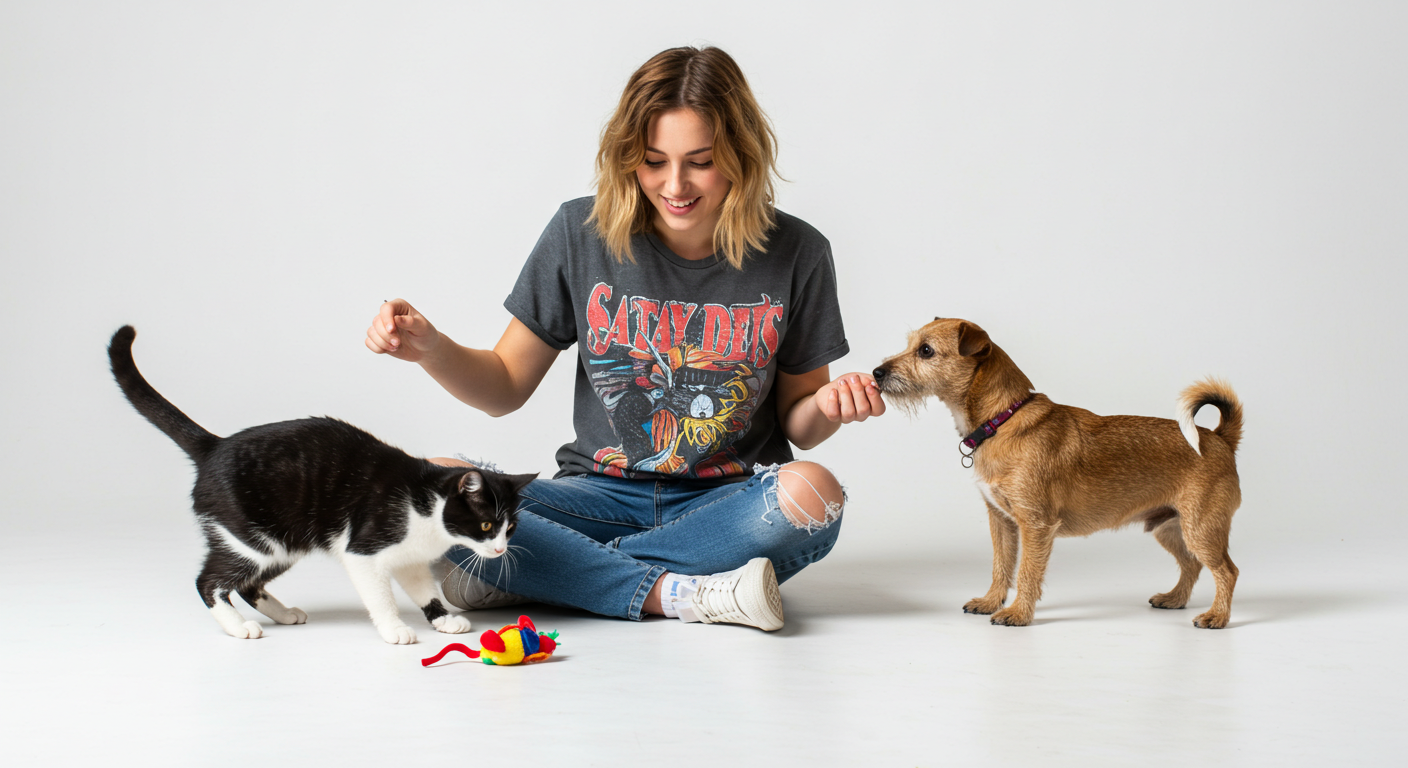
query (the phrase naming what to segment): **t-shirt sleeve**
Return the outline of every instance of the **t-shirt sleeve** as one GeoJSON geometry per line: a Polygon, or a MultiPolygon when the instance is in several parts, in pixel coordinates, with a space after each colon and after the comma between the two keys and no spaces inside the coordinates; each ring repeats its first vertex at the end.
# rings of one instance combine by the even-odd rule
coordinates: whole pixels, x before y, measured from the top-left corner
{"type": "Polygon", "coordinates": [[[794,300],[793,314],[787,325],[786,335],[778,352],[778,368],[781,372],[794,375],[809,372],[843,357],[849,352],[842,321],[837,294],[837,279],[829,244],[811,272],[803,280],[794,300]]]}
{"type": "Polygon", "coordinates": [[[539,239],[527,260],[513,289],[503,304],[506,309],[548,345],[559,350],[569,349],[577,340],[576,324],[573,315],[568,271],[572,245],[565,206],[560,208],[539,239]]]}

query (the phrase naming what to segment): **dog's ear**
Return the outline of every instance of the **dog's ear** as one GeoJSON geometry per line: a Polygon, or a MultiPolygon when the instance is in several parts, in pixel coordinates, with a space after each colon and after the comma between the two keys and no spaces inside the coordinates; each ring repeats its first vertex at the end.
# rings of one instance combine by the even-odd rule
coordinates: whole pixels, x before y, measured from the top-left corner
{"type": "Polygon", "coordinates": [[[981,327],[963,321],[958,328],[958,347],[960,355],[967,357],[983,358],[991,351],[991,343],[988,335],[981,327]]]}

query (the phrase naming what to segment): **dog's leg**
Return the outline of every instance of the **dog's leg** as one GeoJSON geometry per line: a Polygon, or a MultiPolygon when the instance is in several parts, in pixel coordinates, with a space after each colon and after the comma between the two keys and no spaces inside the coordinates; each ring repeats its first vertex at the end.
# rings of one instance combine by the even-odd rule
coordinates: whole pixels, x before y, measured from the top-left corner
{"type": "Polygon", "coordinates": [[[469,631],[472,623],[462,615],[448,613],[436,589],[436,584],[428,565],[424,564],[415,564],[394,570],[394,577],[408,595],[422,610],[427,620],[440,632],[455,634],[469,631]]]}
{"type": "Polygon", "coordinates": [[[1202,569],[1202,564],[1185,546],[1179,520],[1175,517],[1166,521],[1155,529],[1154,536],[1158,541],[1178,562],[1180,569],[1179,581],[1171,591],[1152,596],[1148,601],[1153,607],[1165,609],[1180,609],[1185,607],[1202,569]]]}
{"type": "Polygon", "coordinates": [[[1188,548],[1212,573],[1217,588],[1212,609],[1194,618],[1193,622],[1196,627],[1218,629],[1226,627],[1230,619],[1230,606],[1235,585],[1239,572],[1227,553],[1228,526],[1192,526],[1185,516],[1183,524],[1183,538],[1188,548]]]}
{"type": "Polygon", "coordinates": [[[969,601],[962,607],[965,613],[988,615],[1000,610],[1012,585],[1019,549],[1019,532],[1015,522],[989,502],[987,506],[993,545],[992,583],[986,595],[969,601]]]}
{"type": "Polygon", "coordinates": [[[1036,602],[1040,599],[1044,575],[1060,523],[1035,522],[1036,515],[1019,515],[1018,524],[1020,539],[1020,561],[1017,576],[1017,591],[1012,605],[992,615],[991,623],[1010,626],[1025,626],[1031,623],[1036,602]]]}

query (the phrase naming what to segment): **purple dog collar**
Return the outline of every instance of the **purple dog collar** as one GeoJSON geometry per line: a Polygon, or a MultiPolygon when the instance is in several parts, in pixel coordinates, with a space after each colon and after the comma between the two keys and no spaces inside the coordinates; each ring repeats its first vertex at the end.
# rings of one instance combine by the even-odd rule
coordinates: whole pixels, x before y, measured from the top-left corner
{"type": "Polygon", "coordinates": [[[971,468],[973,464],[973,456],[977,448],[985,441],[995,435],[998,428],[1009,419],[1027,400],[1014,402],[1010,407],[982,425],[962,440],[960,444],[960,453],[963,457],[962,461],[964,468],[971,468]],[[964,447],[969,449],[966,453],[964,447]]]}

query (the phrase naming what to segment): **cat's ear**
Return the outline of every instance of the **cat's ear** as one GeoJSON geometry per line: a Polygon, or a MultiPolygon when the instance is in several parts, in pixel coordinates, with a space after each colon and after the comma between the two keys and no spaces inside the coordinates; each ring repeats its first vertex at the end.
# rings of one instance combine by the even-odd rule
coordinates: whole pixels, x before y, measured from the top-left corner
{"type": "Polygon", "coordinates": [[[477,471],[470,471],[462,475],[459,481],[458,490],[461,493],[471,493],[479,491],[483,486],[483,476],[477,471]]]}
{"type": "Polygon", "coordinates": [[[531,482],[537,478],[539,473],[533,473],[531,474],[526,474],[508,475],[507,477],[512,485],[515,492],[521,491],[525,487],[531,482]]]}

